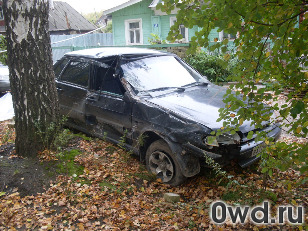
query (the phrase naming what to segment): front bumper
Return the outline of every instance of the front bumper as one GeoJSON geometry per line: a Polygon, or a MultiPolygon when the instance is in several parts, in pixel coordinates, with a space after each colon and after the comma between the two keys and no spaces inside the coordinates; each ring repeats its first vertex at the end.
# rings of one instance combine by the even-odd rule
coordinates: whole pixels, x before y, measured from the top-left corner
{"type": "MultiPolygon", "coordinates": [[[[228,147],[221,147],[222,150],[212,152],[196,146],[188,142],[182,146],[185,154],[187,152],[197,156],[199,159],[204,159],[204,154],[210,157],[219,163],[223,165],[227,164],[229,162],[233,159],[237,159],[240,166],[244,168],[252,164],[260,159],[258,155],[266,146],[264,142],[260,141],[256,142],[254,138],[250,140],[245,140],[245,142],[240,145],[240,147],[228,149],[228,147]]],[[[280,137],[281,131],[280,126],[275,126],[269,129],[267,133],[267,137],[272,138],[276,141],[280,137]]]]}

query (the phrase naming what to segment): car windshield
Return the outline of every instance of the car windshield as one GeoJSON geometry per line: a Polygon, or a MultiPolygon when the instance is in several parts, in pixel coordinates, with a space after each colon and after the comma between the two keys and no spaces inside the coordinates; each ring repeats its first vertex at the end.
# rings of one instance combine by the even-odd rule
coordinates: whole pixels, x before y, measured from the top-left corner
{"type": "Polygon", "coordinates": [[[181,62],[173,56],[156,56],[135,60],[131,60],[123,61],[123,64],[121,65],[125,79],[132,85],[138,95],[139,92],[158,91],[170,89],[181,89],[181,87],[188,85],[194,85],[194,83],[203,82],[208,82],[206,79],[187,65],[185,63],[181,62]]]}

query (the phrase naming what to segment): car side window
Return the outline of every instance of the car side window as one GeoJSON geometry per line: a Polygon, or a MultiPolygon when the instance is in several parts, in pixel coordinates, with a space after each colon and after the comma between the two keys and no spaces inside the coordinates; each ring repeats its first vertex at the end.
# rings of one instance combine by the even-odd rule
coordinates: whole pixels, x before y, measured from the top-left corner
{"type": "Polygon", "coordinates": [[[68,62],[69,60],[67,58],[63,58],[65,59],[62,59],[56,62],[55,66],[54,64],[54,69],[55,77],[58,78],[59,78],[60,75],[62,71],[68,62]]]}
{"type": "Polygon", "coordinates": [[[115,72],[116,60],[112,60],[103,61],[102,63],[94,65],[94,72],[95,78],[94,90],[110,93],[118,95],[123,95],[125,91],[121,83],[120,82],[119,78],[115,77],[115,72]]]}
{"type": "Polygon", "coordinates": [[[86,62],[80,61],[71,61],[66,68],[61,77],[61,80],[67,82],[79,85],[86,87],[88,87],[88,83],[90,70],[90,64],[86,62]]]}

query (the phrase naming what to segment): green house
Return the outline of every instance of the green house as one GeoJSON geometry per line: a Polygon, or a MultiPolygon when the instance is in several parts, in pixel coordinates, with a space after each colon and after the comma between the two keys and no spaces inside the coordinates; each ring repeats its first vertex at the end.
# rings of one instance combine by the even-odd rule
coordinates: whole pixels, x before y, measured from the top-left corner
{"type": "MultiPolygon", "coordinates": [[[[152,34],[158,35],[161,40],[166,40],[168,34],[171,26],[173,25],[176,19],[177,10],[176,9],[169,15],[161,11],[156,9],[157,4],[162,0],[131,0],[123,4],[105,11],[104,14],[112,18],[113,28],[113,44],[117,46],[134,45],[145,45],[150,44],[149,39],[153,38],[152,34]]],[[[192,37],[199,28],[196,26],[192,28],[185,28],[184,26],[180,26],[179,30],[183,38],[177,43],[189,43],[192,37]]],[[[213,30],[210,34],[210,41],[214,41],[216,37],[220,41],[227,37],[232,41],[235,37],[216,30],[213,30]]]]}

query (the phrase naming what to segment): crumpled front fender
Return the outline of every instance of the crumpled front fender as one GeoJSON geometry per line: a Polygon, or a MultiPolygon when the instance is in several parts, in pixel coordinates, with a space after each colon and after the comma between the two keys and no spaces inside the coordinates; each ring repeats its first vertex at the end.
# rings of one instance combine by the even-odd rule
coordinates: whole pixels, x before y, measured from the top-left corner
{"type": "Polygon", "coordinates": [[[180,166],[182,172],[185,177],[191,177],[199,173],[200,171],[200,162],[198,157],[189,153],[185,152],[182,148],[180,144],[173,142],[167,139],[164,140],[168,143],[168,144],[172,152],[174,153],[176,160],[180,166]]]}

